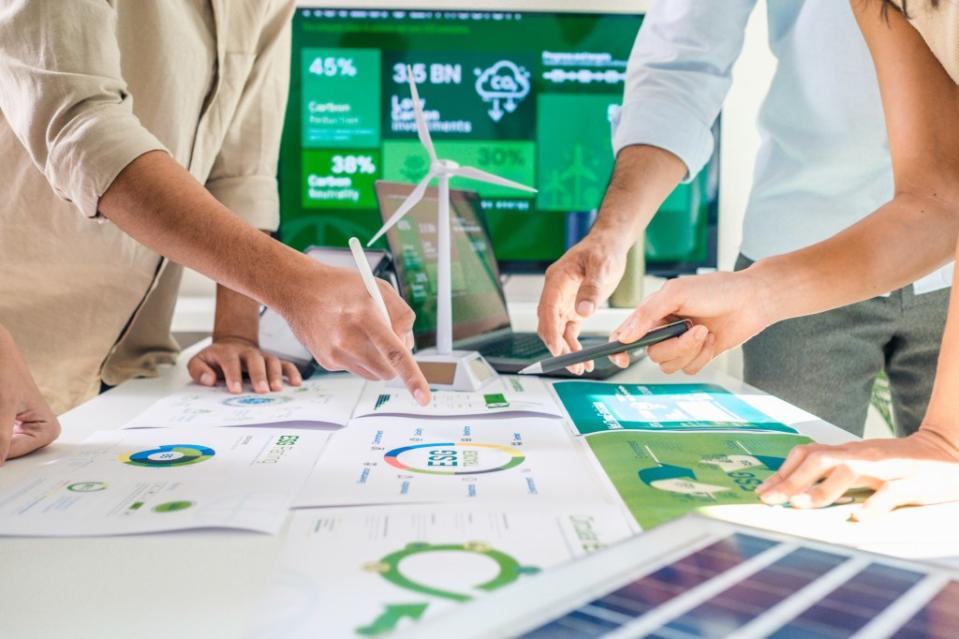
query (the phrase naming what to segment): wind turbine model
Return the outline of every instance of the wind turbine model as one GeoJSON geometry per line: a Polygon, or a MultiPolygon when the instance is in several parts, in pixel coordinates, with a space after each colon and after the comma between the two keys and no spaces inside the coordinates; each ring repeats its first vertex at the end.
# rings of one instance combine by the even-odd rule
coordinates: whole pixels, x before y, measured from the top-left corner
{"type": "Polygon", "coordinates": [[[418,135],[430,158],[430,169],[404,202],[367,244],[371,245],[392,227],[417,204],[422,200],[429,185],[434,179],[438,179],[437,262],[437,316],[436,347],[417,354],[417,359],[428,381],[435,386],[452,390],[477,390],[496,377],[496,373],[477,351],[453,351],[452,316],[451,264],[450,180],[454,177],[462,177],[534,193],[535,189],[472,167],[463,167],[451,160],[438,158],[429,131],[411,68],[407,67],[418,135]]]}

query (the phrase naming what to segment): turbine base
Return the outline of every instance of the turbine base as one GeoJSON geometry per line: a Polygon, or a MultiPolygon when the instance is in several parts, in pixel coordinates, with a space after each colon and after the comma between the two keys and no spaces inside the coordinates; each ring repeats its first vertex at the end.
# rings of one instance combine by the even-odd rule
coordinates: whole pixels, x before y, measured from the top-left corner
{"type": "MultiPolygon", "coordinates": [[[[415,354],[415,358],[431,387],[437,389],[469,392],[478,390],[498,378],[498,374],[479,352],[473,351],[454,351],[448,354],[438,354],[435,349],[427,349],[415,354]]],[[[401,385],[396,380],[390,385],[401,385]]]]}

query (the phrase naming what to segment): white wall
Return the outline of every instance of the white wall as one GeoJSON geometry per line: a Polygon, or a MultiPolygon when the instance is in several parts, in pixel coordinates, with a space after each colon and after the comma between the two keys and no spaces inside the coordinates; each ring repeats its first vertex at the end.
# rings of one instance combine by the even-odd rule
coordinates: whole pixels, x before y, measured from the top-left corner
{"type": "Polygon", "coordinates": [[[743,216],[752,184],[753,168],[760,141],[756,124],[759,108],[771,82],[775,67],[775,60],[768,46],[766,2],[759,2],[748,24],[742,53],[733,70],[733,84],[724,106],[721,139],[718,267],[723,270],[732,270],[741,242],[743,216]]]}

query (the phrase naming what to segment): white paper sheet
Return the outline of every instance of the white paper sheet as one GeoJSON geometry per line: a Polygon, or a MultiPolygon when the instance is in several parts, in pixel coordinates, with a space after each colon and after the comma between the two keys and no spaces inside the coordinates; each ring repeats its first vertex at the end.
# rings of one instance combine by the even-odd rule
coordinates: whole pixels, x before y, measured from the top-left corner
{"type": "Polygon", "coordinates": [[[189,429],[106,431],[96,433],[64,457],[39,467],[33,476],[0,492],[0,535],[49,536],[80,536],[143,533],[199,528],[236,528],[275,534],[285,522],[291,500],[310,471],[331,434],[312,430],[241,428],[197,431],[189,429]]]}
{"type": "Polygon", "coordinates": [[[453,506],[431,507],[391,507],[297,511],[288,530],[285,548],[266,596],[254,615],[254,621],[246,637],[272,638],[377,636],[408,627],[416,621],[469,602],[547,569],[626,538],[632,533],[626,520],[616,508],[568,506],[555,512],[476,510],[453,506]]]}
{"type": "Polygon", "coordinates": [[[294,503],[294,507],[316,507],[337,505],[458,502],[469,508],[477,502],[534,507],[550,502],[554,504],[610,502],[615,500],[589,464],[589,455],[582,443],[574,439],[562,420],[537,417],[492,419],[451,418],[443,419],[416,419],[373,417],[353,420],[348,427],[333,434],[323,455],[294,503]]]}
{"type": "Polygon", "coordinates": [[[245,393],[237,395],[228,393],[222,386],[212,388],[192,385],[155,403],[122,428],[128,429],[183,426],[202,427],[240,426],[292,423],[307,425],[341,427],[347,424],[365,383],[362,379],[345,375],[320,375],[304,381],[300,387],[286,386],[282,391],[265,394],[245,393]]]}
{"type": "Polygon", "coordinates": [[[534,414],[560,417],[562,412],[555,398],[541,379],[534,377],[504,376],[477,392],[433,391],[431,404],[425,407],[419,406],[406,390],[388,386],[384,383],[369,383],[363,393],[353,417],[365,417],[375,415],[448,417],[457,416],[479,416],[499,414],[534,414]]]}

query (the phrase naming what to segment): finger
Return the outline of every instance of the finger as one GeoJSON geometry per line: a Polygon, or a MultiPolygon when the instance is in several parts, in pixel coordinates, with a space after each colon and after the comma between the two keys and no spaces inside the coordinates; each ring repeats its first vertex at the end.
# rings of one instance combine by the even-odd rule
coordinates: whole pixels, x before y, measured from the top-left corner
{"type": "Polygon", "coordinates": [[[28,424],[21,424],[18,429],[15,425],[8,455],[8,459],[20,457],[46,446],[55,441],[61,431],[61,427],[56,417],[51,413],[41,422],[36,422],[28,424]]]}
{"type": "Polygon", "coordinates": [[[665,320],[677,313],[682,304],[681,291],[682,287],[677,279],[669,282],[659,291],[650,296],[640,304],[626,321],[613,331],[611,338],[626,343],[635,341],[656,327],[665,324],[665,320]]]}
{"type": "Polygon", "coordinates": [[[0,465],[3,465],[9,456],[11,443],[18,410],[17,402],[7,399],[2,399],[0,402],[0,465]]]}
{"type": "Polygon", "coordinates": [[[270,392],[270,387],[268,381],[264,357],[259,350],[250,349],[246,351],[240,356],[243,363],[250,381],[253,391],[260,394],[270,392]]]}
{"type": "Polygon", "coordinates": [[[614,364],[620,368],[624,369],[628,367],[630,362],[629,357],[627,353],[620,353],[609,356],[609,358],[614,364]]]}
{"type": "Polygon", "coordinates": [[[264,360],[265,364],[267,380],[271,391],[280,391],[283,387],[283,371],[281,361],[277,358],[273,356],[265,356],[264,360]]]}
{"type": "Polygon", "coordinates": [[[898,507],[917,503],[916,495],[911,481],[903,479],[887,481],[870,497],[865,501],[857,512],[853,516],[858,522],[869,522],[890,512],[898,507]]]}
{"type": "Polygon", "coordinates": [[[858,476],[848,465],[840,464],[823,481],[803,493],[793,496],[790,501],[791,506],[801,509],[825,507],[832,504],[851,488],[855,487],[858,476]]]}
{"type": "Polygon", "coordinates": [[[787,456],[786,459],[779,469],[765,480],[756,488],[756,492],[761,494],[771,489],[780,483],[800,465],[811,451],[813,447],[808,445],[801,445],[793,448],[787,456]]]}
{"type": "Polygon", "coordinates": [[[217,379],[217,374],[213,367],[198,356],[194,356],[188,363],[188,371],[191,377],[195,382],[205,386],[211,387],[216,385],[217,379]]]}
{"type": "Polygon", "coordinates": [[[562,354],[563,344],[562,336],[565,330],[569,311],[567,307],[572,291],[578,287],[582,279],[578,274],[571,273],[565,269],[558,269],[549,268],[547,272],[543,290],[537,310],[538,320],[538,334],[546,346],[554,357],[562,354]]]}
{"type": "Polygon", "coordinates": [[[793,497],[808,490],[811,486],[831,472],[839,462],[835,456],[824,452],[817,451],[807,454],[803,462],[799,465],[776,486],[760,494],[761,500],[768,504],[781,504],[791,501],[793,497]]]}
{"type": "Polygon", "coordinates": [[[666,340],[651,346],[647,349],[649,355],[652,360],[658,362],[663,362],[687,358],[691,361],[691,357],[699,354],[706,339],[709,335],[708,329],[702,325],[697,325],[678,337],[666,340]]]}
{"type": "Polygon", "coordinates": [[[578,315],[584,318],[593,314],[598,306],[602,293],[601,265],[594,263],[594,260],[588,260],[587,265],[587,272],[579,286],[577,293],[574,307],[578,315]]]}
{"type": "Polygon", "coordinates": [[[689,375],[694,375],[700,372],[715,356],[715,349],[716,339],[713,334],[709,334],[699,355],[694,360],[682,368],[683,372],[689,375]]]}
{"type": "MultiPolygon", "coordinates": [[[[564,339],[570,352],[577,352],[582,350],[582,346],[578,339],[579,329],[579,324],[575,322],[569,322],[564,333],[564,339]]],[[[568,367],[568,370],[572,373],[578,375],[582,375],[586,368],[585,362],[568,367]]]]}
{"type": "Polygon", "coordinates": [[[377,346],[368,340],[357,346],[347,349],[337,349],[336,354],[337,359],[345,363],[347,369],[351,370],[355,367],[362,367],[374,376],[374,380],[391,380],[398,376],[396,372],[377,346]]]}
{"type": "MultiPolygon", "coordinates": [[[[368,361],[363,361],[351,355],[343,350],[334,348],[333,351],[326,356],[326,363],[321,364],[323,368],[331,372],[342,371],[347,371],[360,377],[368,381],[375,381],[382,380],[383,376],[376,373],[366,365],[368,361]]],[[[378,350],[375,356],[380,357],[378,350]]]]}
{"type": "Polygon", "coordinates": [[[242,378],[242,367],[239,355],[232,353],[226,353],[221,355],[217,355],[215,360],[221,371],[227,387],[228,391],[235,394],[241,393],[243,389],[242,378]]]}
{"type": "Polygon", "coordinates": [[[430,390],[426,379],[412,355],[405,347],[399,337],[383,324],[378,322],[369,322],[366,327],[371,343],[377,347],[396,375],[410,391],[418,403],[426,406],[430,400],[430,390]]]}
{"type": "Polygon", "coordinates": [[[390,324],[395,334],[399,336],[405,336],[412,333],[416,317],[414,312],[389,284],[377,278],[377,283],[380,288],[385,303],[386,303],[390,318],[390,324]]]}
{"type": "Polygon", "coordinates": [[[287,382],[292,386],[301,386],[303,381],[302,376],[298,368],[293,363],[286,361],[281,361],[281,366],[283,374],[286,378],[287,382]]]}

